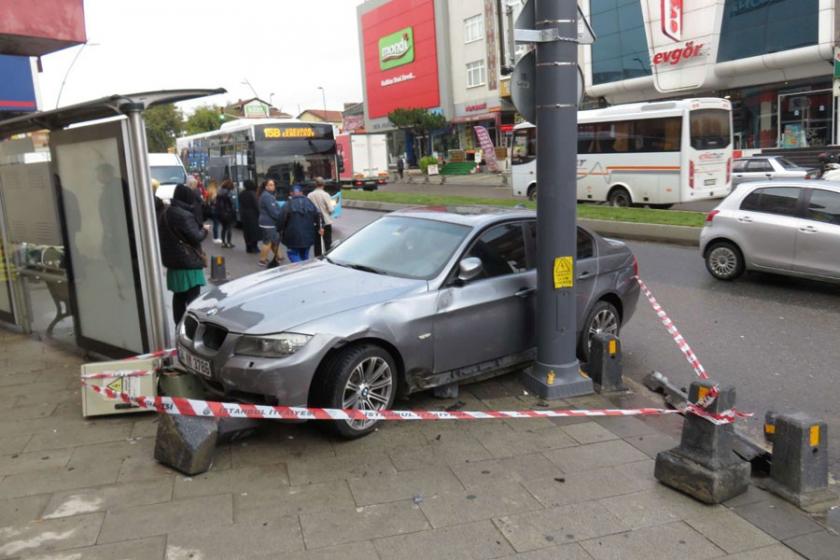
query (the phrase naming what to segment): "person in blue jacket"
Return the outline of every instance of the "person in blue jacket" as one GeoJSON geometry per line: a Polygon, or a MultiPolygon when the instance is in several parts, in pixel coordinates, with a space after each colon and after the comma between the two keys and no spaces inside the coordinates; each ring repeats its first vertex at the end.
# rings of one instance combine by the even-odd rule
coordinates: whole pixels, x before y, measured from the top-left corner
{"type": "Polygon", "coordinates": [[[289,261],[294,263],[307,260],[309,256],[309,250],[315,242],[320,242],[318,236],[324,235],[324,226],[322,214],[312,202],[304,195],[300,185],[294,185],[291,190],[292,196],[288,203],[282,208],[278,227],[280,231],[281,240],[286,247],[289,261]]]}
{"type": "Polygon", "coordinates": [[[268,265],[269,254],[271,254],[275,262],[278,258],[279,236],[277,227],[279,223],[280,215],[281,211],[277,203],[275,194],[276,188],[274,180],[268,178],[261,186],[258,198],[259,212],[259,220],[258,222],[262,232],[263,245],[260,254],[259,265],[264,267],[268,265]]]}

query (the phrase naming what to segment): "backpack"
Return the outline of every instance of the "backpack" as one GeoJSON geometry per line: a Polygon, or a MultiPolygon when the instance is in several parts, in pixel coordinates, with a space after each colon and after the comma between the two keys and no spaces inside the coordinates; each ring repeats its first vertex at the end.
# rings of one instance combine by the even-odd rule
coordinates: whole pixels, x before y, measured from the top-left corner
{"type": "Polygon", "coordinates": [[[217,218],[224,223],[229,223],[235,221],[235,210],[232,199],[229,192],[220,191],[215,200],[215,206],[217,218]]]}

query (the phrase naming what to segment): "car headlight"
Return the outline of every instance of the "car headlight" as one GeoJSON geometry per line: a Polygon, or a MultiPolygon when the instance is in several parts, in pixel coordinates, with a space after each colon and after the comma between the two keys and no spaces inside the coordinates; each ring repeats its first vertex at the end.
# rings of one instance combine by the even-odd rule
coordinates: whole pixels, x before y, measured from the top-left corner
{"type": "Polygon", "coordinates": [[[255,336],[243,336],[237,343],[234,353],[238,355],[242,355],[267,358],[280,358],[294,354],[304,346],[313,337],[310,335],[295,333],[280,333],[275,335],[255,336]]]}

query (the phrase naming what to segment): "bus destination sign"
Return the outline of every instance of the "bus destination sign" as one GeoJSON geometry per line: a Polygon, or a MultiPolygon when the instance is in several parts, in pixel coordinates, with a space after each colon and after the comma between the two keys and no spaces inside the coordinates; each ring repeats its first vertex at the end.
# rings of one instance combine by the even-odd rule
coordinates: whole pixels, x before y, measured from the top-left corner
{"type": "Polygon", "coordinates": [[[327,139],[332,138],[330,127],[319,126],[295,125],[276,125],[274,126],[268,125],[262,127],[261,135],[259,132],[257,137],[265,140],[284,139],[327,139]]]}

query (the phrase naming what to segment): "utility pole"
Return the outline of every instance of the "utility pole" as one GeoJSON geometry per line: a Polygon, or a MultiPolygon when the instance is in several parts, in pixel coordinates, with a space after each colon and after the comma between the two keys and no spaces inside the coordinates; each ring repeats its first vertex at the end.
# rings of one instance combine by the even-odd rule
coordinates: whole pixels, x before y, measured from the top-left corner
{"type": "Polygon", "coordinates": [[[576,310],[576,174],[577,164],[578,50],[577,2],[573,0],[533,0],[533,30],[519,31],[518,37],[536,42],[535,86],[535,107],[538,155],[537,160],[537,364],[524,373],[523,381],[528,388],[543,398],[554,399],[593,393],[593,385],[590,379],[581,375],[576,354],[577,329],[576,310]]]}

